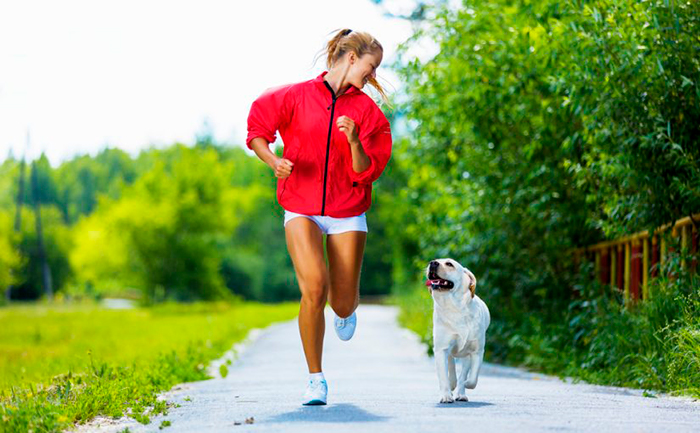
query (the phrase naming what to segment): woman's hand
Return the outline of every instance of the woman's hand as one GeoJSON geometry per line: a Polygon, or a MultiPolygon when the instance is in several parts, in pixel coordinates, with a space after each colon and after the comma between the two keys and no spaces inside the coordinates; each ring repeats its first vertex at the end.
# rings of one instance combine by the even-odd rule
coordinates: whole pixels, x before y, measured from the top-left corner
{"type": "Polygon", "coordinates": [[[354,120],[346,116],[339,116],[336,122],[339,129],[346,135],[347,139],[350,144],[358,144],[359,142],[358,128],[356,126],[354,120]]]}
{"type": "Polygon", "coordinates": [[[365,152],[359,140],[358,129],[353,119],[346,116],[340,116],[336,122],[339,129],[344,132],[350,145],[353,170],[357,173],[363,172],[365,170],[371,165],[371,161],[365,152]]]}
{"type": "Polygon", "coordinates": [[[291,174],[293,167],[294,163],[287,159],[283,158],[279,158],[274,161],[274,165],[273,169],[276,177],[282,179],[287,178],[291,174]]]}

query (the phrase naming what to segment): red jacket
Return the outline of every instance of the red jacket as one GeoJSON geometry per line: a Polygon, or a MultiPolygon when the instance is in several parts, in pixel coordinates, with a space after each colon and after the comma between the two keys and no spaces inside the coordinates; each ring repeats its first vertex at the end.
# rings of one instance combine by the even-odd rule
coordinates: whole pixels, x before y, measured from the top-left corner
{"type": "Polygon", "coordinates": [[[310,215],[324,215],[340,218],[360,215],[370,207],[372,183],[379,178],[391,156],[392,139],[389,123],[382,112],[368,95],[353,86],[336,98],[331,87],[323,78],[327,70],[314,79],[268,89],[252,103],[248,119],[248,132],[246,143],[249,149],[252,138],[262,137],[271,143],[275,141],[278,129],[284,143],[283,157],[295,163],[289,177],[277,180],[277,200],[285,210],[310,215]],[[356,124],[360,141],[371,162],[371,166],[358,174],[353,170],[350,146],[344,133],[337,128],[336,119],[342,115],[350,117],[356,124]]]}

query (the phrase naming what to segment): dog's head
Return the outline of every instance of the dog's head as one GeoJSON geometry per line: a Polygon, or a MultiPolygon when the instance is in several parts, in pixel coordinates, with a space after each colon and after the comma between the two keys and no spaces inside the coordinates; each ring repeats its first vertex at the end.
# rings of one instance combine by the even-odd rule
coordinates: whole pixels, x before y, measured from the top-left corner
{"type": "Polygon", "coordinates": [[[426,284],[432,291],[447,292],[455,290],[466,293],[468,290],[471,294],[470,299],[474,297],[476,282],[476,278],[469,270],[453,259],[448,258],[436,259],[430,261],[426,269],[426,273],[427,279],[426,284]]]}

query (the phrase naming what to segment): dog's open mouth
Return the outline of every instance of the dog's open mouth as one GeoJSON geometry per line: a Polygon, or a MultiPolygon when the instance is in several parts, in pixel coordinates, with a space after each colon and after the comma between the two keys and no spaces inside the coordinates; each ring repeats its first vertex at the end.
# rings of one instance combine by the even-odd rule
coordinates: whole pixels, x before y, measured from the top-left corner
{"type": "Polygon", "coordinates": [[[429,272],[429,278],[426,282],[426,286],[430,287],[434,290],[447,290],[451,289],[455,286],[451,281],[439,278],[435,272],[429,272]]]}

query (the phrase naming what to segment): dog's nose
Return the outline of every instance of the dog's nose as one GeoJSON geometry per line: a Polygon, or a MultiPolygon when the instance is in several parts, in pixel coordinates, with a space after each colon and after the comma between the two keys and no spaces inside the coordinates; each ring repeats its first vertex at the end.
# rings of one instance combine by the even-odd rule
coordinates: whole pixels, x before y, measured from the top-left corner
{"type": "Polygon", "coordinates": [[[440,263],[434,260],[429,263],[429,267],[431,270],[438,267],[440,263]]]}

